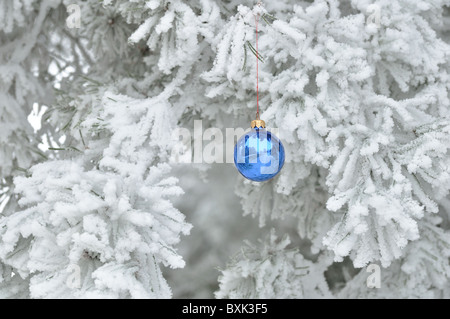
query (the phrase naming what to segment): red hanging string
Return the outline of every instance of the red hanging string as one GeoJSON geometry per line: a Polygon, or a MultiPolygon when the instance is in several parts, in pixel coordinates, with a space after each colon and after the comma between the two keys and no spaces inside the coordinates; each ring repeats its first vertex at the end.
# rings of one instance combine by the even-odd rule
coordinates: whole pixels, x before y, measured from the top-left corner
{"type": "Polygon", "coordinates": [[[258,120],[260,119],[259,112],[259,67],[258,62],[259,58],[258,43],[258,27],[259,13],[255,16],[256,36],[256,86],[257,102],[257,106],[256,119],[258,120]]]}

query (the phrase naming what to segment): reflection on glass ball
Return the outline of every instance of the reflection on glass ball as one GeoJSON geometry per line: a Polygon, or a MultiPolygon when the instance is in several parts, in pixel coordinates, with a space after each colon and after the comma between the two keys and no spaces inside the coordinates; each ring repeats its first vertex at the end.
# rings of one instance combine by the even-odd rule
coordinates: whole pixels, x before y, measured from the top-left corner
{"type": "Polygon", "coordinates": [[[253,181],[266,181],[277,175],[283,167],[285,159],[285,153],[284,148],[280,140],[275,135],[263,128],[256,128],[251,128],[251,131],[243,135],[237,142],[234,149],[234,163],[240,173],[246,178],[253,181]]]}

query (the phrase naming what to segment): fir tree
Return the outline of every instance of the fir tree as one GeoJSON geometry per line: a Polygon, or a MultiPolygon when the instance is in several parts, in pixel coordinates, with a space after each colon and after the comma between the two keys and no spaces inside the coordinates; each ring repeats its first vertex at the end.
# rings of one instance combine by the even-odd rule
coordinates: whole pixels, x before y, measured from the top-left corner
{"type": "Polygon", "coordinates": [[[90,298],[164,298],[183,296],[215,297],[314,298],[448,297],[450,269],[449,205],[448,194],[450,188],[449,1],[367,0],[276,1],[258,5],[255,1],[177,0],[89,0],[76,2],[80,10],[80,29],[67,27],[69,0],[21,0],[0,2],[0,296],[12,298],[90,298]],[[261,118],[272,127],[277,127],[287,153],[285,167],[276,179],[258,184],[236,178],[226,164],[196,167],[171,162],[175,128],[193,128],[193,121],[201,118],[204,127],[238,127],[255,113],[255,57],[260,59],[261,118]],[[365,267],[372,262],[381,264],[381,289],[367,288],[365,267]],[[259,240],[258,246],[246,243],[240,254],[230,257],[244,239],[259,240]],[[260,17],[259,52],[255,51],[255,17],[260,17]],[[39,125],[33,128],[26,118],[33,112],[42,115],[39,125]],[[80,284],[73,283],[72,268],[80,272],[80,284]],[[214,267],[223,269],[218,279],[214,267]],[[176,251],[180,239],[182,255],[176,251]],[[241,200],[238,206],[233,190],[241,200]],[[196,285],[186,285],[187,278],[196,285]]]}

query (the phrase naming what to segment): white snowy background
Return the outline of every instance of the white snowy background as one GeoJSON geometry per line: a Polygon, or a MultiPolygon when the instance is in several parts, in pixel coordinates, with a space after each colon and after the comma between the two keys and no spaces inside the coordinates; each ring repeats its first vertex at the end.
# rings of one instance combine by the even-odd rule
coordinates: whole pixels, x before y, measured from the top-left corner
{"type": "Polygon", "coordinates": [[[261,5],[249,0],[0,0],[0,298],[439,298],[450,298],[450,199],[450,99],[450,0],[361,0],[269,1],[261,5]],[[260,89],[262,117],[270,127],[277,127],[286,150],[287,163],[277,178],[260,184],[244,180],[230,164],[177,164],[170,160],[176,143],[171,134],[178,128],[194,129],[194,120],[202,120],[203,128],[217,127],[225,134],[225,128],[246,127],[255,114],[255,15],[259,15],[260,89]],[[367,287],[367,265],[380,265],[380,288],[367,287]]]}

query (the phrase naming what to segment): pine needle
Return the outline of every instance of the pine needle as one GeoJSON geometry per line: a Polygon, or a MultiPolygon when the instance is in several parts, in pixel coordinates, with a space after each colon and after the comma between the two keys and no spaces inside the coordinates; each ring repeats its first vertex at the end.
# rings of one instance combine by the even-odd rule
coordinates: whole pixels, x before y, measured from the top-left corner
{"type": "Polygon", "coordinates": [[[244,61],[242,69],[244,71],[246,71],[247,55],[247,47],[244,43],[244,61]]]}
{"type": "Polygon", "coordinates": [[[81,75],[82,78],[96,85],[97,86],[101,86],[101,83],[84,75],[81,75]]]}
{"type": "Polygon", "coordinates": [[[86,145],[81,131],[79,128],[79,132],[83,146],[86,147],[86,145]]]}
{"type": "Polygon", "coordinates": [[[262,17],[266,23],[271,24],[272,24],[273,20],[274,21],[278,19],[274,16],[267,13],[264,13],[262,16],[262,17]]]}
{"type": "Polygon", "coordinates": [[[32,148],[28,148],[31,149],[29,150],[40,156],[46,160],[48,160],[48,157],[44,154],[41,152],[32,148]]]}
{"type": "Polygon", "coordinates": [[[62,131],[66,131],[72,122],[72,119],[71,119],[63,126],[62,131]]]}
{"type": "Polygon", "coordinates": [[[82,151],[72,146],[68,146],[68,149],[71,150],[72,150],[82,153],[82,151]]]}
{"type": "Polygon", "coordinates": [[[264,63],[264,59],[256,50],[248,40],[247,43],[247,44],[250,50],[258,59],[259,60],[263,63],[264,63]]]}
{"type": "Polygon", "coordinates": [[[96,196],[104,200],[104,197],[100,195],[96,192],[93,190],[89,191],[96,196]]]}
{"type": "Polygon", "coordinates": [[[64,151],[71,150],[76,151],[82,153],[82,151],[72,146],[68,146],[67,148],[61,148],[53,147],[49,147],[48,150],[59,151],[64,151]]]}
{"type": "Polygon", "coordinates": [[[273,16],[265,13],[261,16],[264,21],[269,25],[270,25],[277,19],[273,16]]]}

